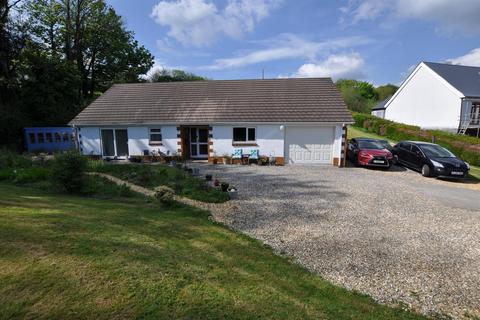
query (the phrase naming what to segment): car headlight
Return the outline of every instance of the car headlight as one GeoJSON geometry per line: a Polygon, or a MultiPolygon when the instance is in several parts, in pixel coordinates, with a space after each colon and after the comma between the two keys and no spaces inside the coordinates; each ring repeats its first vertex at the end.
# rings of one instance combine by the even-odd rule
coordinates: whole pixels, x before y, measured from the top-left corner
{"type": "Polygon", "coordinates": [[[469,163],[465,162],[467,169],[468,170],[470,170],[470,166],[469,163]]]}
{"type": "Polygon", "coordinates": [[[443,164],[441,164],[441,163],[434,160],[431,160],[431,163],[436,167],[440,168],[444,168],[443,164]]]}

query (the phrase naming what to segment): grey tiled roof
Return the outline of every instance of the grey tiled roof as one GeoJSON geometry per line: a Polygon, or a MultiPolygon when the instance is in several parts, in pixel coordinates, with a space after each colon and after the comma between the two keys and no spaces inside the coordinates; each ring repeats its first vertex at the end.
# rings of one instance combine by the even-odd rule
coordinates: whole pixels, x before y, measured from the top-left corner
{"type": "Polygon", "coordinates": [[[427,62],[423,62],[430,68],[443,78],[459,91],[466,97],[480,97],[480,67],[467,66],[447,64],[427,62]]]}
{"type": "Polygon", "coordinates": [[[297,79],[245,80],[215,80],[188,82],[123,84],[115,85],[92,103],[71,121],[70,125],[103,125],[126,124],[170,123],[209,124],[214,123],[249,122],[353,122],[351,114],[348,110],[339,92],[329,78],[313,78],[297,79]]]}

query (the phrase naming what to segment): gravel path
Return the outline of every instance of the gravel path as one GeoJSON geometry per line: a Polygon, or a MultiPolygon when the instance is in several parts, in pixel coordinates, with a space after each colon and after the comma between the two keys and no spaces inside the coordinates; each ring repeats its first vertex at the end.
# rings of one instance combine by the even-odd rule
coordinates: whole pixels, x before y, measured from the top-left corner
{"type": "Polygon", "coordinates": [[[192,164],[201,168],[202,173],[211,173],[239,188],[239,199],[232,201],[237,209],[213,213],[215,219],[231,227],[261,240],[275,249],[277,253],[293,256],[298,262],[336,284],[368,294],[383,303],[394,304],[403,303],[425,314],[440,316],[448,315],[458,319],[480,314],[480,191],[463,189],[461,184],[423,178],[419,174],[398,168],[393,172],[355,168],[344,168],[304,166],[269,167],[192,164]],[[454,195],[454,200],[442,199],[442,195],[454,195]],[[470,203],[477,198],[477,203],[470,203]]]}

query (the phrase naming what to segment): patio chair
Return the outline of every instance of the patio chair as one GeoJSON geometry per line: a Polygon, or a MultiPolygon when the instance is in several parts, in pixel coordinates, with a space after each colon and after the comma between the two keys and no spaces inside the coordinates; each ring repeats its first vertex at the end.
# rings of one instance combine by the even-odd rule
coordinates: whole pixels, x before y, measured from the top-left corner
{"type": "Polygon", "coordinates": [[[243,150],[241,149],[234,149],[234,151],[232,155],[232,163],[235,163],[235,160],[240,160],[240,164],[242,162],[243,150]]]}
{"type": "Polygon", "coordinates": [[[259,156],[259,150],[257,149],[253,149],[250,151],[250,155],[248,159],[249,165],[251,160],[255,160],[258,164],[259,156]]]}

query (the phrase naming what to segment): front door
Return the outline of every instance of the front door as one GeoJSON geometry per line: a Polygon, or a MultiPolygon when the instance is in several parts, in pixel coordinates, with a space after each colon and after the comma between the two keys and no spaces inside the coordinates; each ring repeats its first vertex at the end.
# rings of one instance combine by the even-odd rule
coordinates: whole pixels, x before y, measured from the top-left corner
{"type": "Polygon", "coordinates": [[[128,156],[128,136],[127,129],[102,129],[101,132],[102,143],[103,155],[105,157],[117,157],[124,158],[128,156]]]}
{"type": "Polygon", "coordinates": [[[190,157],[196,159],[208,159],[208,128],[190,127],[190,157]]]}

